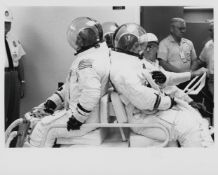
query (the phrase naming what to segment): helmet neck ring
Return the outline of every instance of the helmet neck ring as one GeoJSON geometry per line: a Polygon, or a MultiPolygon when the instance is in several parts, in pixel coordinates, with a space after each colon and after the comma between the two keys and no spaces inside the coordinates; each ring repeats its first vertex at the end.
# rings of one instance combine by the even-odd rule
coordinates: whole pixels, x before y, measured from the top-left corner
{"type": "Polygon", "coordinates": [[[83,47],[74,54],[75,56],[93,47],[97,48],[101,46],[100,45],[98,41],[97,43],[93,44],[95,45],[83,47]]]}
{"type": "Polygon", "coordinates": [[[139,54],[132,52],[124,50],[119,48],[115,48],[114,50],[118,52],[125,53],[129,55],[135,56],[139,58],[140,60],[143,59],[143,54],[139,54]]]}

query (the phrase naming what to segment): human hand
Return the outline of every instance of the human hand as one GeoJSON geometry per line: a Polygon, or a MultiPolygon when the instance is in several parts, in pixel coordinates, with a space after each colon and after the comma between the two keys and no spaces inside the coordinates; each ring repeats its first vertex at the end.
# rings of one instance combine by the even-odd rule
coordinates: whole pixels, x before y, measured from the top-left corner
{"type": "Polygon", "coordinates": [[[209,70],[203,67],[199,68],[198,70],[191,72],[191,78],[196,77],[194,76],[199,76],[205,73],[206,72],[207,74],[208,71],[209,70]]]}

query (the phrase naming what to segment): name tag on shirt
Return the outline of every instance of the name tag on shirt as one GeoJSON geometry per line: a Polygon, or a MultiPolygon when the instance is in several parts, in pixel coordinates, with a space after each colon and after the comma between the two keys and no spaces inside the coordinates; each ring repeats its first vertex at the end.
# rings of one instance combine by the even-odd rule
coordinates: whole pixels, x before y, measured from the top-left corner
{"type": "Polygon", "coordinates": [[[184,64],[185,62],[186,64],[187,60],[183,51],[180,51],[180,57],[184,64]]]}

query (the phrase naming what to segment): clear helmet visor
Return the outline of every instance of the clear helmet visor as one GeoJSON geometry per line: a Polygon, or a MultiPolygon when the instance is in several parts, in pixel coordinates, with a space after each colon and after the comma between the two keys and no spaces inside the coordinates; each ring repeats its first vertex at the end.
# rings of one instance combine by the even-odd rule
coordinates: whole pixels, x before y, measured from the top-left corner
{"type": "Polygon", "coordinates": [[[102,23],[103,33],[104,36],[108,34],[114,33],[115,31],[118,27],[118,25],[114,22],[104,22],[106,23],[102,23]]]}
{"type": "Polygon", "coordinates": [[[67,39],[71,47],[72,47],[77,51],[78,51],[83,48],[94,45],[94,44],[99,42],[102,38],[102,34],[103,32],[101,26],[96,20],[86,17],[80,17],[78,18],[77,18],[71,22],[67,30],[67,39]]]}
{"type": "Polygon", "coordinates": [[[147,40],[146,31],[140,26],[136,24],[132,23],[128,23],[121,26],[118,30],[115,36],[114,45],[115,43],[115,48],[123,50],[128,52],[132,52],[137,54],[141,54],[146,47],[147,45],[147,40]]]}
{"type": "Polygon", "coordinates": [[[115,32],[118,27],[118,25],[114,22],[104,22],[106,23],[102,23],[103,33],[103,38],[106,42],[109,48],[113,47],[113,42],[114,44],[113,40],[113,36],[115,32]]]}

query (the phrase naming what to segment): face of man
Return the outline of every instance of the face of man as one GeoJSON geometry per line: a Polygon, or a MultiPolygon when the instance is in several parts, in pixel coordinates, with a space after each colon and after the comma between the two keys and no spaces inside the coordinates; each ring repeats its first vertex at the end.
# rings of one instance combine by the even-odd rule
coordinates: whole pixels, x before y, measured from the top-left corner
{"type": "Polygon", "coordinates": [[[136,53],[140,55],[144,53],[142,52],[146,49],[147,43],[145,42],[141,43],[135,42],[135,43],[132,47],[130,51],[131,52],[132,52],[136,53]]]}
{"type": "Polygon", "coordinates": [[[156,60],[158,49],[158,44],[154,42],[150,43],[148,43],[147,47],[144,51],[144,55],[145,59],[147,59],[153,62],[156,60]]]}
{"type": "Polygon", "coordinates": [[[11,29],[11,22],[5,22],[5,36],[11,29]]]}
{"type": "Polygon", "coordinates": [[[186,23],[184,22],[174,22],[171,26],[171,33],[175,38],[180,39],[183,37],[185,32],[186,32],[186,23]]]}

